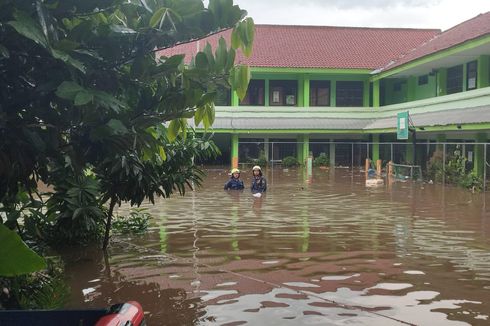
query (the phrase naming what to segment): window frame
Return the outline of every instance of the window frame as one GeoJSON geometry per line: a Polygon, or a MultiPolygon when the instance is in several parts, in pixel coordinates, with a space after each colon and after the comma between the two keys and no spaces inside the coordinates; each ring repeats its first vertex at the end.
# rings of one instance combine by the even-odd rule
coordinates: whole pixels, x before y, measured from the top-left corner
{"type": "Polygon", "coordinates": [[[330,102],[331,103],[330,99],[331,95],[331,84],[330,80],[310,80],[309,106],[316,107],[318,107],[331,106],[330,102]],[[320,89],[326,89],[327,91],[326,104],[319,104],[319,96],[318,94],[320,89]]]}

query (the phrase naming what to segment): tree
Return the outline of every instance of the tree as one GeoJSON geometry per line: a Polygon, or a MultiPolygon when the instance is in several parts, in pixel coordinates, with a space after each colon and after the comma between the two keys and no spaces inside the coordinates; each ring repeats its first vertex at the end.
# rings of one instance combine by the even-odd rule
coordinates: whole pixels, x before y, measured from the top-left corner
{"type": "Polygon", "coordinates": [[[240,49],[246,55],[251,54],[254,32],[253,21],[231,0],[210,0],[207,9],[201,0],[20,0],[1,0],[0,5],[0,200],[6,224],[13,229],[17,223],[20,200],[26,192],[32,202],[39,202],[36,195],[38,180],[53,185],[56,193],[48,199],[46,218],[53,219],[58,225],[81,226],[75,221],[105,219],[104,249],[107,245],[114,205],[127,201],[137,206],[146,198],[153,200],[155,196],[169,196],[175,191],[182,193],[190,182],[200,183],[201,173],[192,163],[194,157],[214,154],[217,150],[208,139],[198,138],[187,126],[186,119],[191,118],[209,128],[214,120],[214,101],[218,87],[232,85],[240,97],[244,97],[250,75],[248,67],[234,65],[236,51],[240,49]],[[171,47],[233,26],[231,47],[222,38],[214,52],[208,45],[194,57],[190,65],[185,65],[181,55],[156,59],[155,52],[159,49],[171,47]]]}

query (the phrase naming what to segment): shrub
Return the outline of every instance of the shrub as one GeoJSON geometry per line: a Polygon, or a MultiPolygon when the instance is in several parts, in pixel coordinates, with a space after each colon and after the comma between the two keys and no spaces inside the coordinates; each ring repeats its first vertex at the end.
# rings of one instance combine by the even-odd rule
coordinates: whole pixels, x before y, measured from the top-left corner
{"type": "Polygon", "coordinates": [[[461,152],[458,146],[452,155],[448,156],[445,166],[445,168],[443,162],[443,153],[439,150],[435,152],[429,161],[428,170],[428,177],[431,178],[435,181],[441,182],[444,177],[446,183],[454,184],[475,191],[481,191],[483,188],[483,182],[482,178],[473,173],[471,170],[467,169],[467,160],[461,152]]]}
{"type": "Polygon", "coordinates": [[[291,156],[287,156],[282,159],[282,166],[285,167],[294,167],[299,165],[299,163],[297,159],[295,157],[291,156]]]}
{"type": "Polygon", "coordinates": [[[119,216],[119,215],[114,218],[112,227],[114,231],[121,233],[140,233],[144,232],[148,229],[149,223],[151,216],[145,209],[134,209],[126,216],[119,216]]]}
{"type": "Polygon", "coordinates": [[[326,153],[320,153],[320,155],[314,159],[313,164],[315,166],[329,166],[329,159],[326,153]]]}

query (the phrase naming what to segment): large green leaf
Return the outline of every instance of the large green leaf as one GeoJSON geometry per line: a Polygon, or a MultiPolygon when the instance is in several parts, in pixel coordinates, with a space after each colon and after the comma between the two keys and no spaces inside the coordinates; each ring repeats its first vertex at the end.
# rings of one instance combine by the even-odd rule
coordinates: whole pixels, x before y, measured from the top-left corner
{"type": "Polygon", "coordinates": [[[41,26],[27,14],[21,11],[17,11],[14,15],[15,20],[7,23],[14,28],[17,32],[25,37],[30,39],[37,43],[37,44],[41,45],[45,48],[50,48],[47,40],[41,29],[41,26]]]}
{"type": "Polygon", "coordinates": [[[245,65],[241,65],[236,67],[232,70],[231,79],[231,83],[237,94],[241,101],[245,96],[247,91],[248,85],[250,78],[251,75],[249,67],[245,65]]]}
{"type": "Polygon", "coordinates": [[[69,81],[65,81],[59,85],[56,91],[56,95],[61,98],[69,100],[74,100],[78,93],[84,90],[81,86],[74,82],[69,81]]]}
{"type": "Polygon", "coordinates": [[[46,268],[46,264],[45,260],[30,249],[26,245],[19,236],[15,232],[10,230],[2,224],[0,224],[0,276],[4,276],[8,277],[26,274],[34,272],[46,268]]]}
{"type": "Polygon", "coordinates": [[[10,56],[9,52],[7,48],[0,44],[0,56],[2,56],[6,58],[9,58],[10,56]]]}

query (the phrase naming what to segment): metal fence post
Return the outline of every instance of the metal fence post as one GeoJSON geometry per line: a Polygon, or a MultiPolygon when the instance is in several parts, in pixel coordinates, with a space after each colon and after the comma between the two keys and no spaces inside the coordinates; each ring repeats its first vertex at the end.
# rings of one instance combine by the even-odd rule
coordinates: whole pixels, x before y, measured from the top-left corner
{"type": "Polygon", "coordinates": [[[391,162],[395,162],[393,160],[394,155],[393,151],[394,147],[392,142],[390,145],[390,158],[391,162]]]}
{"type": "Polygon", "coordinates": [[[351,168],[353,172],[354,170],[353,166],[354,164],[354,143],[351,143],[351,168]]]}
{"type": "Polygon", "coordinates": [[[483,192],[487,191],[486,190],[486,180],[487,162],[487,145],[485,142],[484,147],[484,166],[483,187],[483,192]]]}
{"type": "Polygon", "coordinates": [[[445,174],[446,170],[445,172],[446,160],[446,143],[444,143],[443,146],[443,178],[442,182],[443,180],[443,186],[445,183],[445,174]]]}

